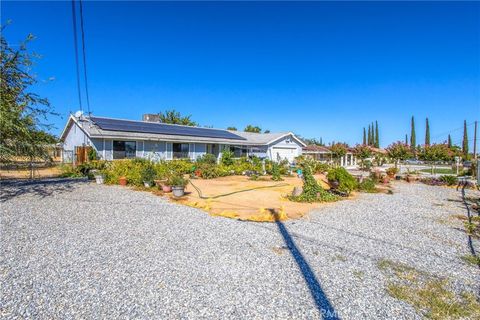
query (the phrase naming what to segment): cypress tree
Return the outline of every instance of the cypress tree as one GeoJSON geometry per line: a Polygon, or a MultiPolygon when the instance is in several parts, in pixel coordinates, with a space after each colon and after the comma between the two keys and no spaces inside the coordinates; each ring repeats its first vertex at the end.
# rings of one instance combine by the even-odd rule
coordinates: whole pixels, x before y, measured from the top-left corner
{"type": "Polygon", "coordinates": [[[429,121],[427,116],[426,120],[426,124],[425,141],[425,145],[428,146],[430,145],[430,134],[429,121]]]}
{"type": "Polygon", "coordinates": [[[405,144],[408,145],[408,136],[409,135],[405,134],[405,144]]]}
{"type": "Polygon", "coordinates": [[[466,120],[464,120],[464,129],[462,145],[462,151],[466,159],[468,158],[468,151],[469,153],[468,146],[468,142],[467,125],[466,120]]]}
{"type": "Polygon", "coordinates": [[[452,147],[452,143],[451,136],[449,133],[448,137],[448,141],[447,139],[448,143],[448,147],[451,148],[452,147]]]}
{"type": "Polygon", "coordinates": [[[375,136],[375,131],[374,124],[372,121],[371,127],[372,133],[372,137],[371,146],[374,146],[375,144],[376,137],[375,136]]]}
{"type": "Polygon", "coordinates": [[[371,129],[370,125],[368,125],[368,137],[367,144],[370,145],[372,144],[372,127],[371,129]]]}
{"type": "Polygon", "coordinates": [[[366,130],[364,126],[363,131],[363,145],[366,145],[366,130]]]}
{"type": "Polygon", "coordinates": [[[411,122],[411,128],[410,145],[412,150],[415,154],[416,142],[415,125],[414,121],[414,117],[412,115],[411,122]]]}
{"type": "Polygon", "coordinates": [[[375,121],[375,147],[378,148],[379,148],[379,134],[378,121],[375,121]]]}

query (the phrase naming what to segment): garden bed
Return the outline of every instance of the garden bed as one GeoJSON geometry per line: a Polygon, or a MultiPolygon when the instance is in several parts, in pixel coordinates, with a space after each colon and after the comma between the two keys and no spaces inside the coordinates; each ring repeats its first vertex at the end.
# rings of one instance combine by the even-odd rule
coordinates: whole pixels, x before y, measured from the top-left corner
{"type": "MultiPolygon", "coordinates": [[[[289,201],[286,196],[291,193],[294,187],[302,186],[302,180],[297,177],[284,177],[284,181],[273,181],[268,177],[263,177],[263,179],[254,181],[245,176],[230,176],[206,180],[200,179],[194,179],[187,187],[187,195],[179,199],[171,199],[182,204],[202,209],[212,215],[252,221],[274,221],[276,218],[281,220],[298,218],[303,216],[310,211],[326,204],[314,203],[302,203],[289,201]]],[[[316,175],[315,178],[320,181],[323,187],[329,189],[324,175],[316,175]]]]}

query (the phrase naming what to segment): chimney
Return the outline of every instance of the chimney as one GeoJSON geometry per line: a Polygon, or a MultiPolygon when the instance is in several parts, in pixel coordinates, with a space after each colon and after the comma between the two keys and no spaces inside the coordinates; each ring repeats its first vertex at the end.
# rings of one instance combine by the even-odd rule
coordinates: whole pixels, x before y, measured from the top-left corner
{"type": "Polygon", "coordinates": [[[142,120],[146,122],[160,122],[160,119],[159,114],[143,114],[142,120]]]}

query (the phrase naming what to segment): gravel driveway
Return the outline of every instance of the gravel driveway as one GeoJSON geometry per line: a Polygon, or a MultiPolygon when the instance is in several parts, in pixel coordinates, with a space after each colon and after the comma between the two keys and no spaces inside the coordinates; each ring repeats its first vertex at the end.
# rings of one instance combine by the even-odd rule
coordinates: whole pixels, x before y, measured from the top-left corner
{"type": "Polygon", "coordinates": [[[397,183],[394,195],[378,194],[362,194],[357,199],[328,204],[301,220],[267,224],[242,222],[208,215],[197,209],[172,204],[157,196],[120,187],[96,185],[88,182],[51,180],[47,182],[31,184],[23,182],[3,183],[1,210],[1,256],[0,267],[1,285],[0,314],[3,318],[203,318],[214,319],[237,318],[320,318],[334,315],[343,319],[421,318],[412,307],[389,296],[385,290],[386,278],[377,265],[381,259],[393,260],[450,279],[462,289],[479,292],[480,270],[459,258],[468,253],[467,238],[459,221],[449,219],[454,214],[466,214],[459,193],[453,189],[415,184],[397,183]]]}

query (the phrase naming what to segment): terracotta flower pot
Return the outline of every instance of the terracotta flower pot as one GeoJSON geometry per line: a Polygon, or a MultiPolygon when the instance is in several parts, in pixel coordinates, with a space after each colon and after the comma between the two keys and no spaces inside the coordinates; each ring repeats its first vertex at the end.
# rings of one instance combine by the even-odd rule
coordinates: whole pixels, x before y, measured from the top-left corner
{"type": "Polygon", "coordinates": [[[119,183],[120,185],[125,186],[127,185],[127,181],[126,177],[120,177],[119,179],[119,183]]]}
{"type": "Polygon", "coordinates": [[[172,187],[164,184],[163,186],[162,184],[162,191],[166,193],[168,193],[172,191],[172,187]]]}

